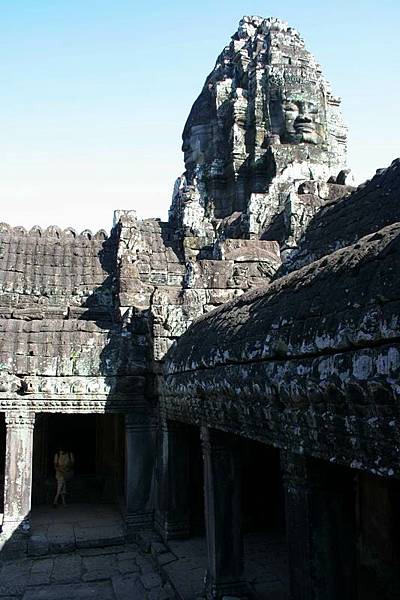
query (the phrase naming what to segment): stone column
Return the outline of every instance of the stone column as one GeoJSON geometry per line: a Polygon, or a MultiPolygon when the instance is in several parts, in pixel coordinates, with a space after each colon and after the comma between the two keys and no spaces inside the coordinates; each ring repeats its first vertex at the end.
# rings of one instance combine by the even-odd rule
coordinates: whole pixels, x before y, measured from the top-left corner
{"type": "Polygon", "coordinates": [[[158,457],[158,484],[157,505],[155,518],[157,529],[165,540],[183,538],[188,536],[190,531],[189,459],[188,430],[187,425],[178,422],[165,420],[161,424],[159,434],[158,457]]]}
{"type": "Polygon", "coordinates": [[[206,576],[206,594],[209,599],[219,599],[225,596],[233,596],[237,597],[246,596],[247,587],[243,577],[243,548],[241,522],[241,464],[240,455],[235,437],[229,434],[208,428],[201,427],[204,467],[205,515],[208,559],[208,568],[206,576]]]}
{"type": "Polygon", "coordinates": [[[285,485],[286,507],[286,519],[290,588],[290,600],[338,600],[355,600],[357,596],[356,591],[356,567],[355,563],[356,547],[355,514],[355,500],[353,474],[350,469],[334,466],[327,462],[308,458],[291,452],[282,452],[282,465],[285,485]]]}
{"type": "Polygon", "coordinates": [[[8,411],[4,414],[7,427],[6,442],[5,478],[4,491],[4,511],[2,532],[10,535],[14,532],[28,532],[30,528],[30,521],[32,482],[33,436],[35,417],[33,412],[8,411]]]}
{"type": "Polygon", "coordinates": [[[153,480],[155,460],[155,445],[156,423],[153,414],[139,411],[125,415],[125,485],[126,519],[128,533],[143,530],[153,529],[154,504],[153,499],[153,480]]]}
{"type": "Polygon", "coordinates": [[[310,536],[311,532],[310,509],[310,488],[307,473],[306,457],[289,452],[281,452],[281,460],[285,491],[286,529],[288,551],[290,600],[308,600],[314,597],[312,593],[313,588],[311,555],[311,543],[310,536]]]}

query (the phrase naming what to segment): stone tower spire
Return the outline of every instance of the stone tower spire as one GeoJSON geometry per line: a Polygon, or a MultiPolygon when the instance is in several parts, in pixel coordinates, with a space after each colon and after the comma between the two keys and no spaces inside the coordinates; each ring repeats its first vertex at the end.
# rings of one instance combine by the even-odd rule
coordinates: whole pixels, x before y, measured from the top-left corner
{"type": "MultiPolygon", "coordinates": [[[[242,19],[228,46],[224,48],[191,110],[183,132],[183,148],[186,170],[175,186],[170,218],[188,234],[213,239],[220,237],[271,237],[271,227],[288,212],[288,203],[297,204],[296,194],[310,181],[314,192],[320,188],[325,197],[327,181],[336,183],[338,174],[346,168],[346,131],[340,110],[340,100],[334,96],[319,66],[296,30],[280,19],[249,16],[242,19]]],[[[295,224],[288,223],[281,241],[296,245],[295,224]]]]}

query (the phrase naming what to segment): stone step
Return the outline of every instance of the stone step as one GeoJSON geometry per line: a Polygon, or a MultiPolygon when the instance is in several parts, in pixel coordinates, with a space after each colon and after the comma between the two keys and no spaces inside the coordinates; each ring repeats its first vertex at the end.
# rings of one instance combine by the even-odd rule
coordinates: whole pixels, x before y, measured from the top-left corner
{"type": "Polygon", "coordinates": [[[71,552],[78,549],[95,548],[101,548],[113,546],[118,546],[126,543],[127,539],[124,527],[120,525],[113,525],[90,527],[84,527],[69,525],[64,525],[60,527],[55,526],[49,527],[47,532],[33,532],[28,541],[28,556],[43,556],[47,554],[55,554],[71,552]]]}
{"type": "Polygon", "coordinates": [[[81,583],[72,583],[56,585],[34,587],[26,591],[22,600],[71,600],[72,598],[75,600],[115,600],[115,595],[111,583],[107,581],[103,582],[81,583]]]}

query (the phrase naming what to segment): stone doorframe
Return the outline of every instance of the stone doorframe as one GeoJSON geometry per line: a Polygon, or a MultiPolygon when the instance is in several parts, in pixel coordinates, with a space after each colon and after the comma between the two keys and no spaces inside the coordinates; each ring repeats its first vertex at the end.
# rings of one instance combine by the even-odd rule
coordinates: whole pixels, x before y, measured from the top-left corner
{"type": "MultiPolygon", "coordinates": [[[[52,409],[51,403],[47,403],[45,413],[88,414],[125,414],[125,446],[126,458],[125,487],[125,516],[128,532],[153,528],[153,477],[155,457],[156,420],[149,410],[147,403],[130,405],[130,412],[119,410],[95,410],[91,413],[85,405],[83,410],[72,411],[68,408],[63,412],[58,405],[52,409]]],[[[6,445],[4,495],[4,511],[0,539],[0,550],[6,541],[14,535],[29,535],[31,527],[30,520],[32,496],[33,456],[33,438],[36,413],[43,412],[19,408],[15,410],[5,410],[6,436],[6,445]]]]}

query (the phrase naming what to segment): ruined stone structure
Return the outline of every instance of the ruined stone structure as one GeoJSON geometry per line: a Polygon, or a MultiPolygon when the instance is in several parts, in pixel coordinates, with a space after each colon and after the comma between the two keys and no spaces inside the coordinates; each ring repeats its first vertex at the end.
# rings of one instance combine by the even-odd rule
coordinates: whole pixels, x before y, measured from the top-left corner
{"type": "MultiPolygon", "coordinates": [[[[298,33],[281,20],[245,16],[228,46],[223,50],[192,109],[182,135],[186,172],[176,182],[168,221],[138,220],[134,211],[116,211],[112,233],[32,228],[0,226],[0,410],[4,412],[4,493],[3,540],[28,540],[31,503],[47,501],[43,492],[57,436],[72,440],[64,424],[91,440],[81,444],[81,455],[94,454],[87,469],[96,480],[97,498],[120,503],[129,534],[155,528],[166,541],[191,535],[195,526],[203,483],[208,561],[205,591],[208,599],[247,598],[252,591],[243,568],[242,517],[262,520],[262,511],[279,512],[284,504],[291,600],[400,598],[399,499],[400,495],[399,402],[400,337],[398,313],[400,165],[398,161],[355,190],[346,163],[346,134],[339,103],[298,33]],[[257,509],[253,502],[258,493],[264,498],[257,509]],[[271,456],[258,465],[258,457],[271,456]],[[245,453],[247,472],[242,469],[245,453]]],[[[82,477],[83,493],[89,495],[88,478],[82,477]]]]}

